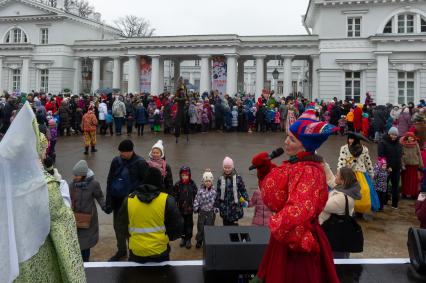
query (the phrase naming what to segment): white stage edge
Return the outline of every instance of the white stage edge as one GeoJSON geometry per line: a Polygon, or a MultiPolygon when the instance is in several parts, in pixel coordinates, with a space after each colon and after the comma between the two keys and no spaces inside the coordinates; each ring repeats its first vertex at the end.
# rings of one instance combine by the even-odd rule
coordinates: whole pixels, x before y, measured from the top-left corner
{"type": "MultiPolygon", "coordinates": [[[[84,263],[84,267],[87,268],[123,267],[137,267],[144,266],[148,267],[163,266],[203,266],[203,260],[194,260],[192,261],[168,261],[160,263],[156,263],[140,264],[133,262],[88,262],[84,263]]],[[[410,258],[380,258],[376,259],[334,259],[335,264],[342,265],[348,265],[363,264],[361,265],[370,264],[410,264],[410,258]]]]}

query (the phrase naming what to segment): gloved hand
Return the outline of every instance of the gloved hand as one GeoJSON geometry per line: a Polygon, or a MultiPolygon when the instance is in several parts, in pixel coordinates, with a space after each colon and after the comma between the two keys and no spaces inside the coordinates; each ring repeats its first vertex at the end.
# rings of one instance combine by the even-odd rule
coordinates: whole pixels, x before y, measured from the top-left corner
{"type": "Polygon", "coordinates": [[[113,210],[110,206],[106,206],[108,207],[105,207],[104,212],[107,214],[111,214],[113,210]]]}
{"type": "Polygon", "coordinates": [[[257,174],[258,178],[260,181],[269,173],[271,169],[275,167],[275,166],[271,161],[267,152],[263,152],[254,156],[252,160],[252,164],[257,167],[257,174]]]}

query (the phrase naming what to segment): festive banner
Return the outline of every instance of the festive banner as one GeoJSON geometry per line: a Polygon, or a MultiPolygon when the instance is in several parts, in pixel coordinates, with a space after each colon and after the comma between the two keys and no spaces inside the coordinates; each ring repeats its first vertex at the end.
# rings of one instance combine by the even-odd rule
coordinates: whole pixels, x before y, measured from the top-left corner
{"type": "Polygon", "coordinates": [[[227,71],[226,57],[221,57],[217,56],[219,57],[213,57],[212,60],[213,64],[212,75],[212,89],[214,90],[218,90],[218,92],[222,95],[226,95],[227,71]]]}
{"type": "Polygon", "coordinates": [[[141,57],[140,60],[140,86],[141,92],[146,92],[150,93],[151,91],[151,59],[147,57],[141,57]]]}

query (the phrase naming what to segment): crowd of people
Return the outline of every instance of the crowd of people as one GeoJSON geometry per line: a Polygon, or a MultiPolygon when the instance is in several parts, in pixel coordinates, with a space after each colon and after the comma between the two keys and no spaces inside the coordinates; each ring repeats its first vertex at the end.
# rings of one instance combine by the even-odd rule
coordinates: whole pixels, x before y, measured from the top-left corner
{"type": "Polygon", "coordinates": [[[46,178],[57,185],[65,206],[72,209],[82,261],[90,261],[90,249],[99,241],[99,223],[95,200],[104,212],[112,215],[118,250],[110,261],[127,259],[141,263],[169,261],[170,248],[169,241],[181,239],[180,246],[191,250],[194,224],[193,215],[198,213],[197,232],[195,238],[196,248],[202,248],[204,237],[204,225],[215,225],[216,214],[220,215],[223,225],[238,225],[238,221],[244,217],[244,207],[255,207],[252,225],[269,226],[273,236],[256,279],[289,277],[300,266],[311,266],[313,258],[300,257],[300,252],[321,255],[323,261],[321,269],[314,269],[317,275],[328,271],[328,282],[338,282],[329,258],[348,258],[351,247],[343,251],[331,234],[322,232],[321,227],[329,227],[333,215],[357,214],[368,220],[372,219],[375,212],[383,211],[390,200],[392,209],[398,209],[399,197],[417,199],[416,214],[424,227],[426,220],[426,177],[426,140],[425,101],[398,106],[390,105],[375,105],[368,93],[364,105],[350,100],[309,101],[301,97],[288,97],[276,98],[274,94],[265,91],[256,102],[252,96],[221,97],[217,92],[199,94],[187,93],[183,87],[175,95],[163,94],[159,96],[102,94],[98,96],[54,96],[34,93],[18,97],[7,94],[0,103],[1,133],[5,134],[23,105],[31,105],[38,125],[37,129],[45,139],[42,157],[46,178]],[[68,184],[61,176],[55,166],[56,155],[55,146],[59,136],[75,134],[83,136],[84,154],[96,153],[96,135],[121,135],[123,126],[131,137],[135,127],[137,136],[143,136],[146,124],[154,133],[175,134],[177,143],[180,135],[214,130],[248,132],[283,131],[287,136],[284,146],[289,159],[280,166],[272,164],[266,152],[256,155],[252,162],[258,167],[259,187],[250,198],[232,159],[226,156],[222,163],[223,172],[215,182],[211,170],[205,169],[200,185],[195,182],[188,166],[181,166],[178,182],[174,182],[171,167],[166,160],[164,144],[160,139],[153,145],[147,159],[136,154],[130,138],[122,141],[118,148],[119,155],[112,160],[107,179],[106,196],[85,160],[80,160],[73,168],[74,179],[68,184]],[[336,174],[332,172],[325,158],[318,156],[316,151],[329,135],[347,135],[346,143],[340,149],[336,174]],[[280,271],[274,270],[271,260],[274,256],[292,263],[280,271]],[[374,162],[365,143],[377,142],[378,160],[374,162]],[[275,192],[280,187],[289,194],[284,199],[275,192]],[[286,256],[278,252],[283,246],[290,251],[286,256]],[[308,190],[315,187],[315,194],[308,190]]]}

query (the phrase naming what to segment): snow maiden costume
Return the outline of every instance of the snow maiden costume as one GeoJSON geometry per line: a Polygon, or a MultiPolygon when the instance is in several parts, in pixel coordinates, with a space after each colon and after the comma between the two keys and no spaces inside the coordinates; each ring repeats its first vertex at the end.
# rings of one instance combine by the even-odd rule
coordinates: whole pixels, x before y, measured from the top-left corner
{"type": "Polygon", "coordinates": [[[300,118],[290,126],[290,131],[302,144],[305,150],[285,161],[279,167],[271,163],[267,152],[258,154],[253,158],[252,162],[258,169],[259,186],[261,190],[264,203],[275,214],[270,217],[269,224],[271,235],[269,243],[261,262],[257,275],[252,282],[281,283],[303,282],[308,283],[332,283],[339,282],[333,261],[330,245],[327,238],[319,224],[318,217],[324,208],[328,198],[328,192],[322,157],[314,153],[326,139],[331,134],[337,130],[334,126],[308,118],[300,118]]]}
{"type": "Polygon", "coordinates": [[[39,131],[31,108],[27,102],[20,111],[0,144],[0,282],[41,282],[45,283],[68,282],[86,282],[83,264],[77,237],[76,225],[72,211],[67,207],[62,199],[58,181],[44,170],[40,159],[47,149],[47,140],[39,131]]]}

